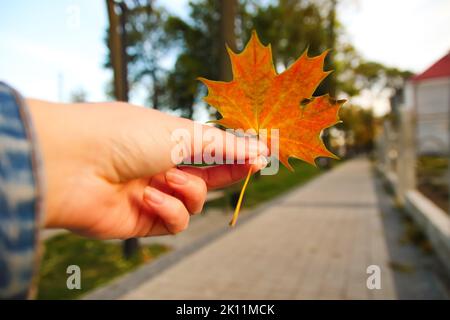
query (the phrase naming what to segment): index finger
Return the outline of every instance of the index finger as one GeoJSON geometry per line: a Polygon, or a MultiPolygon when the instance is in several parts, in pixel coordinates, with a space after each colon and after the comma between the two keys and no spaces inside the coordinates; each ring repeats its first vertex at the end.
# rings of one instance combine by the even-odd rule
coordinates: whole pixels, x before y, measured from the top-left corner
{"type": "Polygon", "coordinates": [[[263,156],[260,156],[254,164],[227,164],[205,167],[181,166],[177,167],[181,170],[186,172],[197,176],[203,179],[207,185],[208,189],[213,189],[225,187],[245,178],[251,168],[253,173],[254,173],[262,169],[268,163],[263,156]]]}

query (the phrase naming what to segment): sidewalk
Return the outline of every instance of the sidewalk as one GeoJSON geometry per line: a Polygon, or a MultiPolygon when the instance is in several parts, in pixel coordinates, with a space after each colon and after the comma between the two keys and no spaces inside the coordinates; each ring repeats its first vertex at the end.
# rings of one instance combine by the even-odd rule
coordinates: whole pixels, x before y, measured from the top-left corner
{"type": "Polygon", "coordinates": [[[175,262],[166,265],[156,273],[148,273],[148,279],[143,279],[128,288],[127,292],[116,297],[122,299],[385,299],[408,298],[448,298],[446,288],[434,272],[437,262],[433,256],[425,256],[416,248],[411,245],[400,245],[399,241],[402,231],[401,219],[386,204],[386,198],[380,202],[380,195],[371,171],[370,163],[365,158],[349,161],[262,208],[249,219],[238,221],[238,227],[227,231],[175,262]],[[369,265],[378,265],[381,270],[381,289],[369,290],[366,285],[367,275],[366,270],[369,265]],[[412,268],[405,274],[389,266],[407,264],[412,268]]]}

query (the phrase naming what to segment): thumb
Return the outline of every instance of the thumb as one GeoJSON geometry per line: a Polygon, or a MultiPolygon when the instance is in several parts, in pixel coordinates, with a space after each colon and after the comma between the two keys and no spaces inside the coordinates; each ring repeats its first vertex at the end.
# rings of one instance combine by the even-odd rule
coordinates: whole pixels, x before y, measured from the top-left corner
{"type": "Polygon", "coordinates": [[[189,120],[177,118],[175,122],[168,122],[169,130],[171,134],[171,165],[177,165],[182,163],[187,164],[233,164],[237,163],[242,164],[247,163],[252,160],[256,160],[261,155],[267,155],[268,151],[267,146],[262,142],[254,138],[246,137],[239,137],[229,131],[225,131],[209,125],[202,124],[189,120]]]}
{"type": "Polygon", "coordinates": [[[136,108],[139,114],[133,116],[133,120],[128,127],[127,139],[121,143],[126,143],[125,150],[131,154],[120,163],[122,167],[116,166],[121,176],[120,180],[125,180],[152,176],[158,173],[163,172],[183,162],[188,164],[239,163],[247,163],[261,155],[267,155],[268,151],[267,146],[260,141],[246,137],[238,137],[233,134],[208,125],[197,123],[191,120],[170,115],[151,109],[136,108]]]}

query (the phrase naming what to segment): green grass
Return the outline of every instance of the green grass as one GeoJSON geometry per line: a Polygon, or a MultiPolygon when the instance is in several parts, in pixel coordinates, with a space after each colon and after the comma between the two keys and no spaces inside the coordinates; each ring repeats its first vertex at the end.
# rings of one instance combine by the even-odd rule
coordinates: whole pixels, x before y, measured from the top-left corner
{"type": "Polygon", "coordinates": [[[402,215],[403,219],[404,226],[404,230],[402,235],[399,240],[401,244],[412,244],[422,249],[424,253],[432,253],[432,247],[426,235],[422,230],[405,211],[403,208],[397,208],[402,215]]]}
{"type": "Polygon", "coordinates": [[[392,270],[403,273],[413,273],[415,272],[415,268],[412,266],[411,265],[395,261],[389,261],[388,265],[392,270]]]}
{"type": "Polygon", "coordinates": [[[449,196],[448,170],[449,166],[449,159],[444,156],[419,156],[417,163],[418,190],[422,193],[443,210],[448,213],[450,212],[448,200],[449,196]]]}
{"type": "MultiPolygon", "coordinates": [[[[294,169],[293,173],[280,164],[280,171],[276,175],[253,177],[251,177],[249,184],[245,193],[242,208],[251,208],[263,202],[271,199],[285,192],[310,180],[320,174],[323,170],[296,159],[292,159],[291,164],[294,169]]],[[[227,205],[232,206],[228,203],[227,197],[208,202],[206,207],[222,207],[227,205]]],[[[234,192],[236,198],[243,184],[241,183],[234,186],[231,192],[234,192]]]]}
{"type": "Polygon", "coordinates": [[[115,278],[134,269],[141,264],[151,260],[168,251],[170,249],[164,246],[155,244],[141,247],[140,252],[129,260],[122,259],[122,246],[120,242],[108,242],[97,240],[88,239],[72,234],[63,234],[53,237],[45,242],[45,252],[41,264],[39,277],[40,279],[38,287],[38,299],[76,299],[91,290],[110,281],[115,278]],[[67,289],[66,281],[70,275],[66,273],[68,265],[78,265],[81,270],[81,290],[71,290],[67,289]]]}
{"type": "Polygon", "coordinates": [[[421,170],[426,173],[445,174],[449,164],[449,161],[447,157],[443,156],[421,156],[419,157],[418,158],[418,164],[419,170],[421,170]]]}

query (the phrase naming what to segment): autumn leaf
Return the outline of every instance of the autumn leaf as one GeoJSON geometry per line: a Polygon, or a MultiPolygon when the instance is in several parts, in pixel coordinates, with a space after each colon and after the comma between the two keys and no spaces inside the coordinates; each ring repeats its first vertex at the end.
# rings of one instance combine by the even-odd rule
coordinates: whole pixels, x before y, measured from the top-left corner
{"type": "MultiPolygon", "coordinates": [[[[251,38],[243,51],[238,54],[227,48],[231,61],[233,76],[233,80],[229,82],[215,81],[202,78],[198,78],[208,87],[208,95],[203,99],[209,104],[218,110],[222,117],[217,123],[227,128],[248,130],[253,129],[258,133],[263,129],[267,129],[267,141],[270,149],[270,135],[271,129],[279,129],[278,143],[279,149],[279,159],[288,169],[293,170],[288,161],[289,157],[294,157],[315,165],[316,157],[326,157],[337,158],[325,146],[320,136],[322,130],[339,122],[338,111],[344,100],[336,101],[327,95],[313,97],[314,92],[320,83],[330,72],[322,70],[327,51],[316,57],[308,57],[306,50],[288,69],[280,74],[276,72],[272,59],[271,45],[264,46],[258,38],[257,33],[253,32],[251,38]]],[[[250,177],[250,171],[246,179],[231,225],[235,223],[238,214],[244,191],[250,177]]]]}

